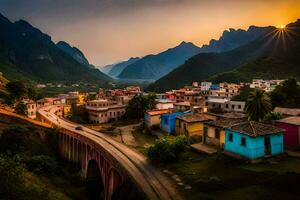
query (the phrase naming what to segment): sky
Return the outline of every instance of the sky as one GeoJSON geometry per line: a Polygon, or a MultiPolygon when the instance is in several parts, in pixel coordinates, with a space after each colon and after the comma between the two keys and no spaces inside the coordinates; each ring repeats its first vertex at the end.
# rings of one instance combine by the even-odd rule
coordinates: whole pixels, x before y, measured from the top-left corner
{"type": "Polygon", "coordinates": [[[0,0],[0,12],[12,21],[24,19],[51,36],[54,42],[62,40],[81,49],[90,62],[95,65],[101,66],[134,57],[150,54],[155,54],[177,45],[183,41],[192,42],[199,46],[206,44],[213,38],[218,39],[223,31],[230,28],[237,28],[247,29],[249,25],[266,26],[270,25],[277,26],[286,24],[300,18],[300,0],[0,0]]]}

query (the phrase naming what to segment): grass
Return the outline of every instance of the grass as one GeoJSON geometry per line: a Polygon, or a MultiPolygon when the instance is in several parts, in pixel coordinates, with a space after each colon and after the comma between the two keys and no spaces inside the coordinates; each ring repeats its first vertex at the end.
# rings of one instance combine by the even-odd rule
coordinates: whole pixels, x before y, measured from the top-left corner
{"type": "Polygon", "coordinates": [[[204,199],[274,199],[280,199],[284,196],[284,199],[299,199],[300,195],[300,191],[298,189],[300,186],[300,160],[289,158],[283,158],[278,162],[255,164],[248,164],[233,159],[222,154],[211,156],[201,154],[188,150],[182,154],[180,159],[178,162],[160,166],[161,169],[166,169],[179,176],[183,183],[192,187],[191,189],[187,190],[183,187],[178,185],[178,190],[182,192],[184,197],[189,200],[204,199]]]}
{"type": "Polygon", "coordinates": [[[158,137],[157,136],[146,133],[145,133],[140,129],[138,129],[134,131],[133,130],[132,134],[136,141],[137,145],[136,149],[141,152],[141,153],[146,154],[147,148],[148,147],[152,144],[153,144],[156,139],[158,139],[158,137]]]}

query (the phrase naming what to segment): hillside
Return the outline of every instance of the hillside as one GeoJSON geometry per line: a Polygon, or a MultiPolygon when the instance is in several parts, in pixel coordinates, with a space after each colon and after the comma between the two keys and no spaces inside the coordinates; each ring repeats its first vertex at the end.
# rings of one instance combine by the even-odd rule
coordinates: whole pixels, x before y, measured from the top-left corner
{"type": "Polygon", "coordinates": [[[167,50],[163,52],[156,55],[148,55],[133,63],[129,65],[122,71],[118,77],[120,79],[140,79],[155,80],[170,72],[178,66],[184,63],[184,61],[196,54],[200,51],[200,48],[191,43],[182,42],[182,43],[175,47],[167,50]]]}
{"type": "Polygon", "coordinates": [[[234,50],[222,53],[215,53],[199,54],[190,59],[183,65],[169,74],[148,87],[148,90],[159,91],[184,86],[182,85],[189,84],[193,81],[202,81],[207,79],[218,82],[223,81],[230,81],[234,82],[241,81],[249,81],[254,78],[286,78],[290,76],[300,77],[299,60],[300,44],[299,46],[300,36],[299,38],[300,19],[297,22],[287,25],[285,30],[273,28],[273,30],[267,33],[250,43],[234,50]]]}
{"type": "Polygon", "coordinates": [[[254,40],[260,36],[273,29],[273,27],[262,27],[250,26],[247,30],[237,29],[237,30],[230,28],[229,30],[225,30],[221,36],[218,40],[214,39],[211,40],[208,45],[203,45],[201,48],[197,47],[191,43],[187,43],[183,42],[179,46],[156,55],[150,55],[146,56],[140,60],[125,68],[118,78],[123,79],[145,79],[156,80],[162,76],[167,74],[181,65],[189,58],[198,53],[219,52],[224,52],[238,47],[246,44],[254,40]]]}
{"type": "Polygon", "coordinates": [[[125,68],[129,65],[130,65],[139,60],[141,58],[135,57],[137,58],[130,58],[129,60],[118,63],[114,65],[113,66],[109,71],[107,74],[112,77],[116,77],[120,75],[125,68]]]}
{"type": "Polygon", "coordinates": [[[60,49],[52,42],[51,37],[43,33],[38,29],[34,27],[24,20],[20,20],[13,23],[0,14],[0,71],[10,80],[23,79],[41,81],[39,82],[58,81],[64,82],[85,81],[92,81],[101,84],[111,80],[110,78],[98,70],[87,66],[80,63],[71,56],[60,49]]]}
{"type": "Polygon", "coordinates": [[[211,40],[210,41],[208,45],[203,45],[201,48],[201,52],[223,52],[231,50],[237,48],[246,44],[252,41],[270,31],[274,28],[270,26],[268,27],[264,27],[250,26],[247,30],[239,29],[236,30],[231,28],[229,30],[225,30],[221,36],[218,40],[213,39],[211,40]]]}
{"type": "Polygon", "coordinates": [[[55,45],[66,53],[73,57],[75,60],[84,65],[89,65],[89,63],[87,59],[83,53],[77,48],[76,47],[72,47],[67,43],[63,41],[60,41],[55,45]]]}
{"type": "Polygon", "coordinates": [[[220,82],[226,80],[233,82],[250,82],[253,78],[272,79],[283,79],[293,77],[299,80],[300,78],[300,21],[299,19],[294,23],[288,24],[284,30],[277,32],[274,38],[271,42],[273,43],[272,47],[273,47],[267,55],[263,55],[256,59],[242,65],[237,69],[215,75],[209,78],[211,80],[216,82],[220,82]]]}

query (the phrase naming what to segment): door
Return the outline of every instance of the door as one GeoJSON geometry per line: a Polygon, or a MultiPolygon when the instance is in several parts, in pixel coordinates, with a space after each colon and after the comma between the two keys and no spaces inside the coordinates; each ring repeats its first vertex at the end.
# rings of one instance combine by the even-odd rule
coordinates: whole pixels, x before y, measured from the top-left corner
{"type": "Polygon", "coordinates": [[[270,137],[265,137],[264,143],[265,151],[265,155],[271,155],[271,144],[270,137]]]}

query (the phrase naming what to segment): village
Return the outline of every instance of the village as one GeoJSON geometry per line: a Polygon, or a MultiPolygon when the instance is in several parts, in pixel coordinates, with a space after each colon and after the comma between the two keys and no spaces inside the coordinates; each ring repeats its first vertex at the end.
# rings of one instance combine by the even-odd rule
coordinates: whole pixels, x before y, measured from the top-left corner
{"type": "MultiPolygon", "coordinates": [[[[300,139],[300,109],[296,108],[289,108],[275,107],[272,112],[280,114],[280,119],[271,121],[273,123],[264,123],[251,120],[245,111],[246,102],[235,100],[235,97],[239,95],[242,88],[258,89],[262,91],[269,92],[273,91],[275,87],[281,84],[285,80],[264,80],[256,79],[249,83],[242,83],[238,84],[230,83],[226,83],[214,84],[210,82],[195,82],[190,86],[186,86],[182,88],[155,95],[155,107],[142,113],[143,117],[143,130],[159,136],[177,136],[182,135],[186,136],[190,147],[199,152],[210,154],[221,152],[236,158],[256,162],[269,157],[283,154],[284,152],[298,148],[300,139]]],[[[37,110],[42,106],[55,105],[59,105],[63,107],[62,117],[68,117],[72,109],[72,105],[81,106],[88,114],[88,123],[94,125],[99,125],[123,120],[126,113],[126,108],[131,99],[138,95],[146,96],[151,94],[144,93],[138,86],[132,86],[122,89],[99,89],[99,93],[93,92],[87,93],[71,92],[64,94],[60,94],[56,97],[52,98],[44,98],[36,101],[25,99],[23,101],[26,105],[28,117],[35,119],[37,110]]]]}
{"type": "MultiPolygon", "coordinates": [[[[27,94],[19,99],[19,103],[15,102],[13,107],[3,104],[1,109],[9,110],[34,121],[39,121],[39,110],[51,106],[60,108],[56,114],[59,118],[78,125],[75,131],[83,131],[86,127],[105,135],[139,153],[148,160],[159,170],[172,180],[175,187],[189,199],[208,198],[230,198],[233,194],[239,198],[245,194],[244,188],[252,188],[254,198],[258,195],[265,198],[265,191],[256,195],[262,185],[270,185],[269,191],[273,191],[272,182],[293,177],[290,182],[297,181],[300,163],[300,128],[300,110],[298,106],[292,107],[274,106],[270,105],[287,105],[281,102],[289,101],[289,105],[293,104],[294,95],[298,94],[299,84],[295,79],[279,80],[264,80],[256,79],[249,83],[229,83],[195,82],[187,86],[162,93],[145,92],[138,86],[129,86],[118,89],[107,89],[101,88],[96,92],[83,92],[73,91],[35,100],[29,99],[27,94]],[[284,93],[288,89],[289,96],[284,93]],[[260,107],[257,111],[257,103],[260,107]],[[283,95],[286,99],[282,100],[283,95]]],[[[284,182],[279,182],[282,188],[275,192],[279,195],[288,195],[291,188],[284,188],[284,182]]]]}

